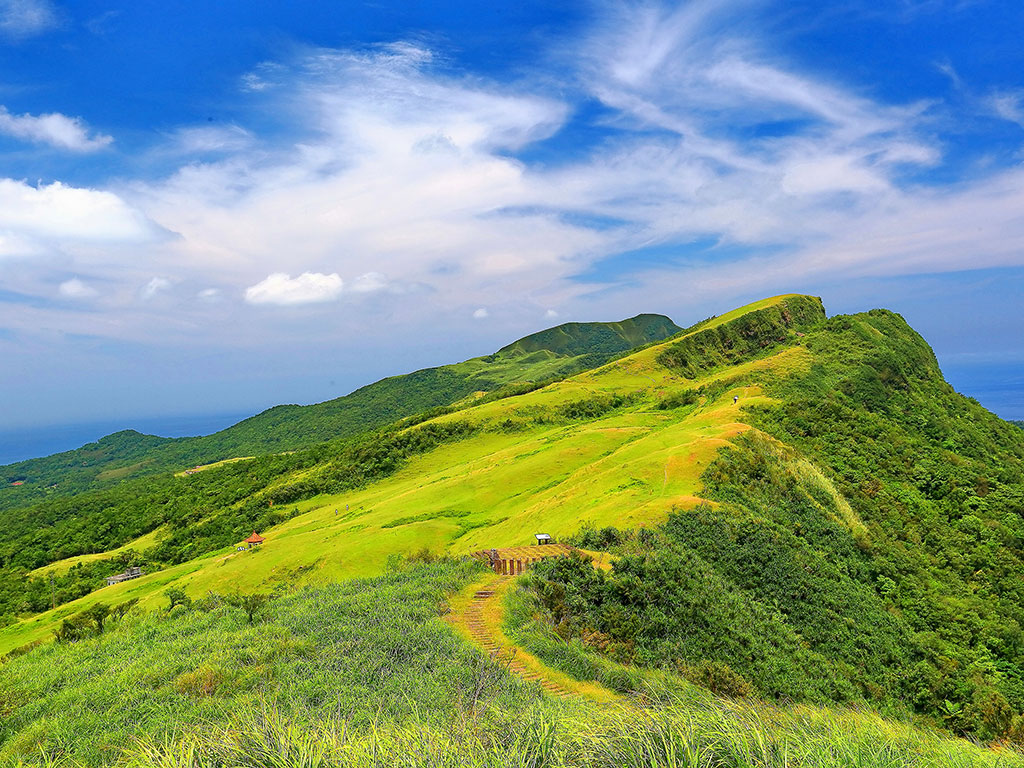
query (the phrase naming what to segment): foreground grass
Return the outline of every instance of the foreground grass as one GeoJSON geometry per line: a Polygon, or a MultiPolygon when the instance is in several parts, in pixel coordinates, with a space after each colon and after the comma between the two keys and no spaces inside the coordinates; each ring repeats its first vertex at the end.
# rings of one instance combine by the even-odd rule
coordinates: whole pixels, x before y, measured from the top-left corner
{"type": "MultiPolygon", "coordinates": [[[[630,695],[620,703],[550,700],[469,646],[442,619],[449,596],[480,578],[481,570],[469,561],[448,561],[394,564],[390,572],[377,578],[288,592],[271,601],[251,626],[243,612],[214,597],[188,609],[131,614],[98,639],[43,646],[0,666],[0,765],[141,768],[353,768],[395,766],[567,767],[822,768],[857,766],[864,768],[1024,768],[1020,754],[994,750],[863,712],[812,707],[779,707],[719,699],[675,677],[617,667],[606,660],[596,674],[630,695]]],[[[564,643],[559,666],[583,665],[586,655],[564,643]]],[[[593,669],[574,668],[577,675],[595,674],[593,669]]]]}
{"type": "Polygon", "coordinates": [[[867,714],[800,707],[789,710],[753,707],[705,698],[655,706],[620,705],[567,712],[539,704],[515,716],[505,711],[454,721],[441,728],[424,722],[378,723],[371,728],[353,729],[346,721],[300,727],[272,708],[251,711],[236,720],[229,729],[196,734],[175,743],[140,742],[124,754],[122,765],[134,768],[194,768],[220,766],[278,766],[282,768],[353,768],[478,766],[483,767],[680,768],[1007,768],[1024,765],[1019,754],[992,751],[961,741],[943,738],[867,714]]]}
{"type": "Polygon", "coordinates": [[[47,644],[0,666],[0,765],[40,759],[42,755],[65,756],[84,766],[108,765],[118,759],[124,746],[138,739],[174,740],[199,728],[225,727],[235,713],[270,699],[281,713],[300,722],[317,723],[342,717],[357,728],[379,721],[399,724],[419,712],[427,723],[440,724],[497,696],[513,707],[528,705],[540,696],[536,689],[512,678],[460,640],[440,619],[448,595],[478,575],[477,565],[461,561],[444,561],[432,564],[403,565],[399,570],[373,579],[299,590],[271,601],[251,626],[244,612],[214,598],[192,609],[131,614],[101,637],[72,644],[47,644]]]}

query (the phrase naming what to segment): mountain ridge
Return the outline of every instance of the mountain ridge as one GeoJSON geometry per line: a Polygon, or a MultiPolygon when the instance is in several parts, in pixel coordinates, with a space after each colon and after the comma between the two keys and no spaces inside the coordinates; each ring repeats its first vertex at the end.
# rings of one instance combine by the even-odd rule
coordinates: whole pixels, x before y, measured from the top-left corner
{"type": "Polygon", "coordinates": [[[316,442],[347,437],[435,407],[446,406],[477,391],[492,391],[506,385],[561,377],[598,364],[633,347],[662,339],[683,330],[664,315],[643,314],[617,322],[566,323],[528,335],[490,355],[381,379],[340,397],[307,406],[284,404],[275,406],[215,433],[201,437],[163,438],[128,429],[113,433],[74,450],[0,466],[0,510],[22,505],[52,495],[56,483],[61,492],[78,492],[134,476],[256,453],[292,450],[316,442]]]}

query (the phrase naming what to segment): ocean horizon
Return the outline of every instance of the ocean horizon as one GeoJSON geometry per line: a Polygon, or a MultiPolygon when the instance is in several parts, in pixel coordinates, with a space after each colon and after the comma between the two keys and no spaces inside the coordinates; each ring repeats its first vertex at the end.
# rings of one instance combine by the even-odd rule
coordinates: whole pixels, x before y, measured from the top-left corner
{"type": "Polygon", "coordinates": [[[129,417],[77,424],[51,425],[10,429],[0,428],[0,466],[75,449],[118,431],[132,429],[142,433],[164,437],[180,437],[206,435],[219,431],[249,417],[253,413],[230,413],[226,414],[213,414],[133,418],[129,417]]]}

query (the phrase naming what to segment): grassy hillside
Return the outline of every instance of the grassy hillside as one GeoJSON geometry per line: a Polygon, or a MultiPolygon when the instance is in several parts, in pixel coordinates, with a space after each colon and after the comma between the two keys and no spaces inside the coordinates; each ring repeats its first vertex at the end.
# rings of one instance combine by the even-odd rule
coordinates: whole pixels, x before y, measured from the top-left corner
{"type": "Polygon", "coordinates": [[[262,605],[250,621],[245,611],[221,595],[147,613],[134,609],[106,620],[102,635],[73,643],[40,647],[0,666],[0,759],[5,765],[162,767],[199,766],[262,766],[338,768],[548,766],[555,768],[770,766],[896,768],[1019,768],[1024,762],[1015,751],[988,749],[864,712],[719,699],[671,674],[630,673],[643,692],[610,705],[547,698],[537,684],[517,680],[500,664],[464,643],[441,619],[447,596],[476,576],[476,565],[442,560],[434,563],[395,562],[387,575],[338,585],[283,590],[262,605]]]}
{"type": "Polygon", "coordinates": [[[525,337],[489,356],[383,379],[339,398],[310,406],[284,405],[272,408],[217,433],[205,437],[175,439],[155,437],[128,430],[109,435],[80,449],[0,467],[0,510],[21,507],[47,497],[64,496],[112,484],[128,478],[241,456],[293,450],[382,427],[399,419],[454,402],[480,391],[488,392],[519,383],[556,379],[597,365],[632,348],[666,338],[682,330],[662,315],[640,315],[617,323],[569,323],[525,337]]]}
{"type": "Polygon", "coordinates": [[[102,602],[113,605],[137,597],[146,610],[165,605],[169,586],[197,597],[298,583],[321,584],[381,573],[392,556],[419,550],[457,554],[493,547],[528,544],[539,530],[618,555],[609,574],[559,563],[536,569],[535,613],[566,643],[613,663],[686,677],[709,687],[727,685],[761,699],[866,706],[903,717],[913,714],[952,730],[991,739],[1021,739],[1024,698],[1021,573],[1024,537],[1024,449],[1017,430],[953,391],[944,381],[929,347],[896,315],[882,311],[830,318],[813,297],[783,296],[723,315],[674,338],[531,392],[464,402],[461,407],[366,439],[215,467],[195,475],[153,482],[145,504],[134,497],[89,497],[97,521],[131,503],[142,525],[107,535],[110,549],[160,527],[142,555],[156,571],[138,580],[99,590],[51,611],[20,618],[0,632],[0,652],[52,636],[65,620],[102,602]],[[232,546],[256,525],[268,538],[260,550],[239,552],[232,546]]]}

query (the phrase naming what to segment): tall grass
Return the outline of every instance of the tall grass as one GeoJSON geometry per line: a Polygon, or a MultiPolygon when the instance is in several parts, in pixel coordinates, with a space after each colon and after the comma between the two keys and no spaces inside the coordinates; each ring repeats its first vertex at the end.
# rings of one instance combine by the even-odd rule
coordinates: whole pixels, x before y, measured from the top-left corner
{"type": "Polygon", "coordinates": [[[445,729],[425,722],[385,723],[354,730],[345,723],[302,728],[266,708],[243,716],[225,731],[193,736],[173,744],[140,743],[126,752],[121,763],[126,768],[207,768],[233,766],[277,768],[456,768],[783,768],[1018,768],[1024,761],[1018,753],[993,751],[964,741],[945,738],[868,714],[801,707],[789,709],[766,708],[710,700],[697,706],[690,701],[651,707],[628,704],[565,711],[541,704],[515,715],[491,712],[480,719],[453,721],[445,729]]]}
{"type": "Polygon", "coordinates": [[[252,626],[243,611],[222,601],[208,601],[207,606],[132,615],[102,637],[69,644],[47,644],[0,666],[0,767],[16,760],[35,761],[40,754],[67,755],[90,767],[109,764],[133,739],[173,740],[198,728],[223,728],[235,714],[265,700],[273,701],[276,709],[300,722],[317,723],[344,717],[351,727],[365,727],[377,721],[399,723],[408,717],[440,724],[497,696],[515,707],[530,705],[540,693],[506,673],[461,640],[439,619],[448,595],[476,576],[478,566],[469,562],[441,561],[430,564],[408,564],[385,576],[295,591],[272,600],[252,626]]]}
{"type": "MultiPolygon", "coordinates": [[[[109,634],[91,641],[39,648],[0,667],[0,764],[60,768],[386,768],[578,768],[1024,768],[1024,759],[1012,751],[997,751],[863,712],[799,706],[786,708],[718,699],[669,675],[654,675],[606,663],[597,672],[635,695],[611,705],[549,700],[458,639],[438,618],[447,595],[477,575],[472,563],[443,562],[405,566],[380,578],[300,591],[279,597],[253,626],[231,605],[135,616],[109,634]]],[[[587,663],[585,656],[570,649],[563,660],[567,665],[587,663]]]]}

